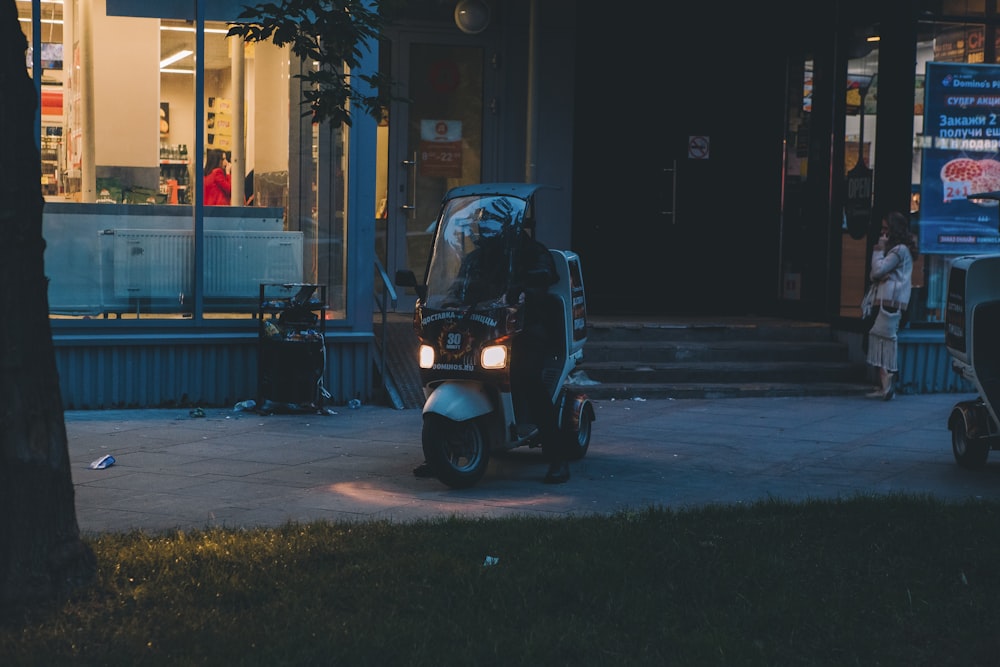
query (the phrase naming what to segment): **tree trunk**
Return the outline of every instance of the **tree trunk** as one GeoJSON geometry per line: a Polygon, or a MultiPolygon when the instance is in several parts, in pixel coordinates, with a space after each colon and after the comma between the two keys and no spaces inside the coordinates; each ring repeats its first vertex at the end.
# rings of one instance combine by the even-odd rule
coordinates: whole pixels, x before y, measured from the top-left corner
{"type": "Polygon", "coordinates": [[[37,96],[24,64],[27,42],[19,26],[15,0],[0,0],[0,529],[0,604],[5,609],[52,598],[92,580],[96,571],[95,556],[80,538],[58,377],[49,321],[42,227],[41,167],[33,123],[37,96]]]}

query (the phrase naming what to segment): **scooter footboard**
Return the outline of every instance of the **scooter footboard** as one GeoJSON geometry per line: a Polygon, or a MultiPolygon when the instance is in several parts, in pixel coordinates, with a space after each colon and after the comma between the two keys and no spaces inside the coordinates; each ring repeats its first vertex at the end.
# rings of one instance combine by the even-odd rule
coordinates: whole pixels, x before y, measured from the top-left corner
{"type": "Polygon", "coordinates": [[[484,415],[493,411],[494,407],[491,396],[481,383],[468,381],[452,381],[443,383],[435,388],[426,399],[423,408],[423,414],[432,413],[439,414],[454,421],[463,421],[484,415]]]}

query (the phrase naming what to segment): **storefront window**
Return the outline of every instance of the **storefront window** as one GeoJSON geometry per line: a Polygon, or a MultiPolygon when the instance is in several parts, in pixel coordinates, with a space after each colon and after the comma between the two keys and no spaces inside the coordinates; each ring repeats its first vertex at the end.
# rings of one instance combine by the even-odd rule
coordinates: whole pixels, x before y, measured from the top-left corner
{"type": "Polygon", "coordinates": [[[347,182],[347,148],[348,134],[346,126],[336,129],[312,123],[310,133],[309,182],[314,185],[304,193],[308,201],[308,210],[304,205],[300,216],[306,244],[305,271],[312,281],[328,286],[328,306],[335,317],[343,317],[347,308],[346,297],[347,271],[345,250],[347,242],[346,190],[347,182]]]}
{"type": "Polygon", "coordinates": [[[957,103],[945,108],[954,95],[948,82],[968,77],[970,81],[995,79],[1000,83],[1000,69],[983,63],[996,62],[994,29],[982,24],[936,22],[922,25],[917,48],[914,124],[913,197],[911,217],[920,237],[922,266],[914,266],[914,284],[920,278],[924,281],[923,289],[916,290],[911,305],[912,322],[940,323],[944,321],[945,291],[949,264],[956,256],[996,251],[998,217],[996,200],[965,198],[969,194],[1000,189],[1000,178],[993,182],[993,173],[1000,173],[1000,161],[996,138],[992,139],[987,121],[977,122],[976,118],[986,118],[1000,110],[1000,104],[984,99],[979,89],[953,88],[965,97],[974,96],[978,101],[972,104],[957,103]],[[945,72],[948,63],[961,64],[954,72],[945,72]],[[964,165],[975,171],[958,173],[964,165]],[[964,64],[974,66],[965,72],[964,64]]]}
{"type": "Polygon", "coordinates": [[[807,195],[806,189],[809,173],[810,141],[810,124],[813,108],[814,64],[811,56],[791,60],[788,71],[788,92],[785,116],[784,193],[781,226],[781,280],[780,297],[785,300],[794,301],[801,299],[805,249],[808,245],[808,215],[805,210],[807,195]]]}
{"type": "Polygon", "coordinates": [[[920,3],[920,10],[922,14],[928,14],[936,16],[977,16],[981,17],[986,15],[986,0],[922,0],[920,3]]]}
{"type": "Polygon", "coordinates": [[[40,3],[41,12],[37,22],[39,44],[36,48],[31,0],[17,0],[20,26],[29,43],[26,62],[29,75],[40,82],[41,131],[39,144],[42,163],[42,194],[48,196],[60,194],[64,189],[65,156],[63,130],[63,87],[67,65],[64,59],[63,26],[63,3],[46,1],[40,3]]]}
{"type": "MultiPolygon", "coordinates": [[[[998,62],[995,26],[982,22],[933,21],[919,24],[916,48],[910,206],[911,226],[922,252],[914,263],[909,325],[938,325],[944,321],[945,290],[950,262],[958,255],[999,251],[997,200],[965,198],[968,193],[1000,190],[1000,136],[994,137],[987,118],[1000,112],[1000,97],[992,96],[992,89],[964,88],[962,82],[944,90],[950,81],[968,77],[971,87],[985,81],[1000,83],[1000,68],[985,63],[998,62]],[[952,63],[961,67],[955,72],[937,77],[938,91],[928,89],[934,65],[952,63]],[[958,98],[976,97],[970,105],[958,98]],[[969,165],[969,170],[957,175],[962,165],[969,165]]],[[[858,31],[848,50],[844,137],[845,211],[841,250],[840,316],[860,318],[860,300],[865,291],[869,263],[870,241],[866,215],[851,216],[851,189],[864,181],[858,179],[859,160],[874,172],[878,106],[879,48],[877,25],[858,31]]],[[[982,3],[946,2],[932,3],[937,14],[977,16],[986,13],[982,3]]]]}
{"type": "MultiPolygon", "coordinates": [[[[250,318],[256,313],[260,283],[319,283],[327,286],[331,317],[344,317],[344,138],[339,130],[321,145],[318,128],[296,131],[291,124],[302,124],[296,86],[291,85],[291,52],[268,43],[246,44],[228,37],[225,20],[204,22],[204,52],[199,55],[195,20],[149,17],[150,5],[134,4],[144,16],[110,15],[103,0],[41,2],[41,67],[27,63],[31,74],[42,76],[41,150],[46,204],[43,223],[51,316],[58,319],[250,318]],[[204,177],[224,183],[219,195],[210,195],[204,177]]],[[[31,0],[17,0],[24,32],[32,42],[33,21],[31,0]]]]}

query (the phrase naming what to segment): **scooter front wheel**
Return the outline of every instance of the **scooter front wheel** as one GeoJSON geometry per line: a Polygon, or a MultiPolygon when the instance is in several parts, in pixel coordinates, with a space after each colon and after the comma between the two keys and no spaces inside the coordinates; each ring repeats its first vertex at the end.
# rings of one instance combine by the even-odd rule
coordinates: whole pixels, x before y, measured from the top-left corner
{"type": "Polygon", "coordinates": [[[422,445],[425,459],[435,472],[441,482],[452,488],[467,488],[476,484],[485,474],[489,460],[488,440],[482,422],[476,418],[463,421],[455,421],[434,413],[426,413],[423,420],[422,445]]]}

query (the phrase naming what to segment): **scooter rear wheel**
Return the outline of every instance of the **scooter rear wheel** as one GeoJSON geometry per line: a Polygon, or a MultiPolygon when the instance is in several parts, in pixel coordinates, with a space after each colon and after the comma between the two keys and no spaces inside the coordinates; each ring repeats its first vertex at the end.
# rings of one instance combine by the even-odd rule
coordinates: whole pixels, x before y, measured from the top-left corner
{"type": "Polygon", "coordinates": [[[439,480],[446,485],[453,488],[467,488],[476,484],[485,474],[489,460],[489,448],[484,426],[479,419],[471,419],[464,421],[455,421],[434,413],[424,414],[422,434],[422,445],[425,459],[435,472],[439,480]]]}
{"type": "Polygon", "coordinates": [[[578,425],[570,430],[568,434],[567,453],[570,460],[579,460],[584,458],[589,448],[591,438],[592,426],[592,417],[590,411],[585,411],[580,414],[578,425]]]}
{"type": "Polygon", "coordinates": [[[585,457],[588,451],[591,439],[592,429],[592,424],[595,418],[592,405],[585,398],[580,405],[578,413],[574,413],[568,406],[563,408],[561,431],[565,440],[565,448],[564,455],[571,461],[579,460],[585,457]]]}
{"type": "Polygon", "coordinates": [[[981,470],[986,464],[990,448],[986,439],[970,437],[966,430],[965,424],[959,419],[957,423],[951,425],[953,454],[956,461],[960,467],[970,470],[981,470]]]}

